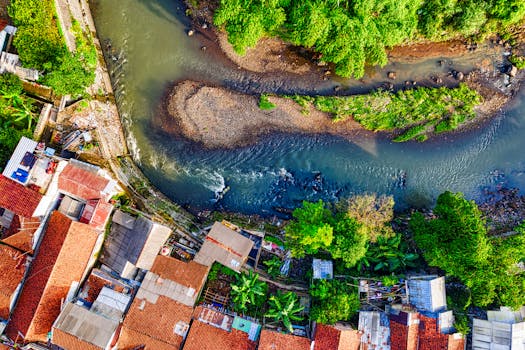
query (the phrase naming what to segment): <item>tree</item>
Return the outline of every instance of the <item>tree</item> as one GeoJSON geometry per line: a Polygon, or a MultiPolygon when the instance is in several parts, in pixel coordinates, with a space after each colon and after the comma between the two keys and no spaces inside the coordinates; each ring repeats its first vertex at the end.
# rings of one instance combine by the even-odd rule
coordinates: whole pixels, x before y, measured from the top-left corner
{"type": "Polygon", "coordinates": [[[325,324],[333,324],[339,321],[347,321],[360,309],[360,303],[357,290],[349,286],[344,282],[336,280],[315,280],[310,287],[310,293],[313,299],[310,317],[314,321],[325,324]]]}
{"type": "Polygon", "coordinates": [[[368,236],[371,242],[375,242],[379,236],[389,237],[393,235],[394,233],[390,223],[394,216],[393,208],[394,206],[394,201],[392,196],[378,196],[375,194],[366,194],[364,195],[357,195],[349,198],[346,204],[346,212],[348,217],[353,218],[362,225],[360,228],[360,233],[368,236]]]}
{"type": "Polygon", "coordinates": [[[54,92],[59,95],[69,95],[77,96],[81,95],[85,92],[85,88],[93,83],[95,76],[94,71],[86,68],[79,54],[72,54],[66,51],[65,51],[60,59],[56,69],[46,75],[44,82],[53,88],[54,92]]]}
{"type": "Polygon", "coordinates": [[[292,215],[294,219],[286,226],[285,231],[286,244],[291,251],[294,257],[302,257],[306,254],[314,254],[320,249],[326,249],[331,245],[333,238],[333,228],[331,224],[333,220],[331,211],[325,208],[324,202],[320,200],[316,203],[304,201],[302,208],[296,208],[292,215]]]}
{"type": "Polygon", "coordinates": [[[264,296],[266,293],[267,286],[265,282],[259,281],[258,274],[253,274],[251,269],[248,274],[243,273],[237,275],[235,283],[231,285],[231,292],[232,300],[235,310],[242,312],[246,312],[248,308],[248,304],[255,305],[257,296],[264,296]]]}
{"type": "Polygon", "coordinates": [[[23,87],[22,82],[19,77],[14,74],[10,73],[0,74],[0,94],[5,97],[9,98],[13,96],[17,96],[21,95],[23,91],[23,87]]]}
{"type": "Polygon", "coordinates": [[[292,321],[299,321],[303,318],[298,314],[305,308],[299,305],[299,299],[297,295],[293,292],[289,292],[283,293],[279,290],[276,295],[272,295],[269,299],[269,310],[265,316],[272,318],[277,322],[281,322],[290,333],[293,333],[292,321]]]}
{"type": "Polygon", "coordinates": [[[414,234],[415,239],[429,265],[441,268],[448,274],[457,277],[470,289],[474,304],[483,307],[491,304],[496,301],[513,307],[525,304],[525,294],[523,272],[517,265],[525,259],[525,238],[522,227],[517,228],[518,234],[507,238],[489,238],[483,217],[477,205],[472,201],[465,200],[461,193],[454,194],[450,192],[445,192],[439,196],[434,212],[437,218],[426,220],[422,214],[417,213],[412,216],[410,226],[414,234]]]}
{"type": "Polygon", "coordinates": [[[415,267],[419,255],[409,251],[406,242],[403,241],[403,236],[399,233],[391,237],[379,237],[376,243],[373,243],[368,246],[365,256],[359,261],[358,269],[361,271],[369,268],[375,273],[381,272],[388,273],[401,272],[411,267],[415,267]]]}
{"type": "Polygon", "coordinates": [[[367,251],[368,236],[360,233],[360,229],[362,225],[353,218],[343,217],[336,222],[334,229],[334,238],[332,244],[328,250],[334,259],[341,259],[347,268],[350,268],[356,265],[356,263],[364,257],[367,251]]]}

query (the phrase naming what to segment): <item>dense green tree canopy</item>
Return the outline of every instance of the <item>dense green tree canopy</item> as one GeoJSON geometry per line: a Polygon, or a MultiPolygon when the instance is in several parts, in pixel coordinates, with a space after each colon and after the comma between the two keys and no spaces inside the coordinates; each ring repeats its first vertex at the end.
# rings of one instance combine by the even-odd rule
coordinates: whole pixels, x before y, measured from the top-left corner
{"type": "Polygon", "coordinates": [[[479,306],[486,306],[495,303],[516,307],[525,304],[524,271],[518,268],[518,263],[525,258],[525,238],[522,228],[518,228],[518,234],[507,238],[489,237],[482,215],[475,202],[464,199],[462,194],[458,193],[445,192],[439,196],[434,212],[436,218],[428,220],[420,213],[413,214],[410,227],[414,233],[414,238],[421,249],[429,265],[441,268],[448,274],[457,277],[471,290],[473,302],[479,306]]]}
{"type": "Polygon", "coordinates": [[[286,235],[288,246],[294,256],[301,257],[307,254],[314,254],[320,249],[327,249],[331,244],[333,239],[332,214],[329,210],[325,208],[325,204],[320,200],[316,203],[304,201],[302,208],[296,208],[293,212],[293,216],[294,220],[289,223],[286,228],[286,235]]]}
{"type": "Polygon", "coordinates": [[[215,15],[215,24],[226,29],[228,35],[228,39],[238,53],[243,54],[248,47],[253,47],[261,37],[278,35],[293,44],[310,48],[321,54],[323,60],[335,63],[336,73],[342,76],[353,76],[357,78],[364,76],[365,65],[385,65],[387,61],[386,49],[398,45],[422,39],[444,40],[459,36],[481,35],[502,30],[505,27],[519,22],[525,15],[525,2],[521,0],[335,0],[221,0],[215,15]]]}
{"type": "Polygon", "coordinates": [[[325,324],[333,324],[339,321],[348,321],[360,308],[359,294],[355,288],[350,286],[343,281],[335,280],[315,280],[310,288],[310,293],[313,299],[310,317],[314,321],[325,324]]]}
{"type": "Polygon", "coordinates": [[[74,34],[77,39],[77,51],[72,53],[67,50],[57,26],[54,4],[52,0],[12,0],[9,6],[9,13],[18,29],[13,41],[23,65],[28,68],[33,68],[45,73],[43,83],[53,88],[56,94],[61,95],[71,94],[75,96],[83,94],[86,87],[92,84],[95,77],[94,70],[96,62],[96,54],[90,34],[83,33],[77,22],[73,23],[74,34]]]}

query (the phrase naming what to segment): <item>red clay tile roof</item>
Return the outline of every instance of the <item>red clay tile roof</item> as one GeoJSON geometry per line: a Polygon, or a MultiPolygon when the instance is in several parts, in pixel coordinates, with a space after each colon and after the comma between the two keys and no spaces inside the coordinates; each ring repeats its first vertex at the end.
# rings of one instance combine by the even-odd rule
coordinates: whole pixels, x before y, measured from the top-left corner
{"type": "Polygon", "coordinates": [[[310,344],[311,344],[309,339],[288,334],[284,334],[272,331],[267,330],[263,330],[261,333],[258,350],[310,350],[310,344]]]}
{"type": "Polygon", "coordinates": [[[103,350],[103,348],[94,345],[88,342],[83,341],[77,337],[65,332],[61,331],[60,329],[54,328],[53,331],[53,340],[55,345],[59,345],[61,348],[69,350],[103,350]]]}
{"type": "Polygon", "coordinates": [[[34,234],[40,225],[40,219],[36,218],[25,218],[18,215],[15,215],[12,223],[8,233],[1,241],[16,248],[24,252],[31,254],[33,253],[32,249],[33,245],[33,238],[34,234]]]}
{"type": "Polygon", "coordinates": [[[192,324],[184,346],[184,350],[255,350],[255,343],[249,340],[247,333],[234,329],[230,332],[218,328],[201,322],[196,320],[194,320],[192,324]]]}
{"type": "Polygon", "coordinates": [[[68,164],[59,176],[58,184],[59,190],[72,194],[85,200],[102,198],[100,192],[106,187],[109,182],[109,180],[83,169],[77,167],[71,164],[68,164]]]}
{"type": "Polygon", "coordinates": [[[22,279],[25,272],[25,256],[15,249],[4,245],[0,245],[0,318],[7,320],[9,316],[11,299],[22,279]]]}
{"type": "Polygon", "coordinates": [[[174,258],[160,255],[158,254],[150,271],[160,276],[161,278],[170,280],[187,287],[194,288],[197,292],[201,290],[206,280],[209,267],[200,264],[193,261],[187,262],[187,263],[174,258]]]}
{"type": "Polygon", "coordinates": [[[361,334],[356,330],[347,329],[343,330],[337,329],[336,327],[322,324],[317,324],[315,334],[314,350],[358,350],[361,342],[361,334]]]}
{"type": "Polygon", "coordinates": [[[42,197],[41,194],[26,187],[1,175],[0,176],[0,207],[8,210],[25,217],[32,217],[42,197]]]}
{"type": "Polygon", "coordinates": [[[179,303],[165,296],[159,296],[155,304],[151,303],[143,299],[135,298],[124,321],[118,345],[118,349],[126,349],[141,345],[146,345],[146,349],[179,349],[183,337],[174,333],[175,325],[181,321],[189,325],[192,316],[193,308],[179,303]],[[158,347],[160,343],[163,347],[158,347]]]}
{"type": "MultiPolygon", "coordinates": [[[[407,326],[391,320],[390,324],[391,334],[391,350],[449,350],[449,335],[441,333],[438,327],[437,319],[418,314],[414,314],[419,320],[419,324],[412,324],[407,326]]],[[[456,349],[455,346],[463,346],[465,341],[461,339],[459,340],[451,339],[451,349],[456,349]]]]}
{"type": "Polygon", "coordinates": [[[438,328],[437,319],[424,316],[425,315],[420,315],[419,334],[419,350],[448,350],[448,335],[442,334],[438,328]]]}
{"type": "Polygon", "coordinates": [[[405,325],[397,322],[393,320],[390,320],[390,332],[391,350],[417,350],[418,334],[418,324],[405,325]]]}
{"type": "Polygon", "coordinates": [[[91,257],[92,251],[99,235],[88,226],[77,222],[73,222],[61,213],[53,212],[34,261],[11,320],[7,328],[7,335],[15,340],[19,332],[25,335],[25,341],[45,341],[53,323],[60,312],[61,302],[66,296],[73,281],[80,281],[91,257]]]}

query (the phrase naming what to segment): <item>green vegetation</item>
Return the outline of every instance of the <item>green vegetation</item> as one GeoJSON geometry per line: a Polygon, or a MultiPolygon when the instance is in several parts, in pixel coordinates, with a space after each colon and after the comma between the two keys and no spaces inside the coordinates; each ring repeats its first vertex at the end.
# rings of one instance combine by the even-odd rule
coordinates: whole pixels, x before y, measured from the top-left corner
{"type": "Polygon", "coordinates": [[[310,293],[313,299],[312,304],[312,308],[310,314],[311,319],[324,324],[333,324],[339,321],[349,321],[351,317],[355,315],[360,308],[360,304],[357,289],[348,285],[345,282],[337,280],[315,280],[310,288],[310,293]]]}
{"type": "Polygon", "coordinates": [[[295,209],[293,213],[293,219],[285,228],[286,245],[291,250],[293,257],[302,257],[307,254],[316,254],[320,252],[329,252],[334,259],[340,259],[347,268],[355,266],[366,254],[368,243],[376,241],[381,237],[389,237],[394,234],[389,222],[393,217],[393,201],[391,197],[378,197],[374,195],[363,195],[353,197],[343,203],[334,211],[327,209],[322,200],[315,203],[303,202],[303,207],[295,209]]]}
{"type": "Polygon", "coordinates": [[[370,244],[363,258],[359,261],[358,270],[362,272],[366,271],[376,273],[399,273],[405,271],[409,268],[414,268],[417,266],[417,262],[419,255],[409,250],[405,240],[403,240],[402,234],[398,233],[391,237],[379,237],[376,243],[370,244]]]}
{"type": "Polygon", "coordinates": [[[485,222],[480,211],[474,202],[464,199],[462,194],[454,194],[450,192],[445,192],[439,196],[434,212],[437,217],[433,219],[426,219],[421,213],[416,213],[412,217],[410,226],[414,234],[415,239],[429,265],[439,267],[449,275],[457,278],[463,282],[470,291],[472,300],[475,305],[484,307],[494,303],[513,307],[517,307],[525,304],[525,279],[522,271],[517,264],[525,259],[525,237],[523,226],[516,229],[519,234],[506,238],[488,237],[485,222]]]}
{"type": "Polygon", "coordinates": [[[525,67],[525,56],[513,55],[509,57],[509,61],[519,69],[524,69],[525,67]]]}
{"type": "Polygon", "coordinates": [[[95,78],[94,71],[96,64],[96,53],[90,33],[83,33],[78,23],[74,23],[72,28],[76,38],[77,48],[76,52],[72,53],[67,50],[58,28],[54,5],[52,0],[12,0],[9,9],[9,13],[18,30],[14,38],[14,44],[24,65],[29,68],[34,68],[46,73],[41,82],[53,88],[56,94],[61,95],[70,94],[76,96],[83,94],[86,87],[92,84],[95,78]]]}
{"type": "Polygon", "coordinates": [[[256,306],[261,305],[264,301],[267,290],[267,286],[265,282],[259,281],[259,277],[258,274],[253,274],[251,269],[248,274],[243,273],[236,275],[236,281],[231,286],[231,292],[232,300],[235,310],[235,311],[243,313],[247,311],[249,305],[256,306]]]}
{"type": "Polygon", "coordinates": [[[336,96],[319,96],[314,98],[314,106],[321,111],[332,114],[335,121],[339,121],[351,117],[361,124],[365,129],[375,131],[390,131],[410,128],[404,133],[393,140],[399,143],[415,138],[433,129],[437,133],[456,129],[462,123],[475,116],[474,107],[482,101],[481,97],[476,91],[461,83],[458,88],[428,88],[422,87],[409,90],[401,90],[395,93],[383,91],[377,91],[370,94],[340,97],[336,96]]]}
{"type": "Polygon", "coordinates": [[[384,66],[387,62],[386,49],[394,46],[423,40],[440,41],[461,36],[476,39],[481,39],[492,33],[504,32],[508,26],[518,23],[525,15],[525,2],[518,0],[468,0],[464,1],[450,0],[366,0],[343,1],[321,0],[299,1],[295,0],[220,0],[214,19],[216,25],[225,29],[228,34],[228,40],[239,54],[244,54],[247,48],[255,46],[262,37],[277,36],[295,45],[306,47],[318,52],[324,61],[334,63],[337,74],[343,76],[363,77],[366,65],[377,65],[384,66]]]}
{"type": "Polygon", "coordinates": [[[264,264],[267,268],[267,273],[271,276],[269,277],[275,278],[279,276],[280,274],[280,270],[282,266],[283,263],[280,258],[276,257],[278,256],[273,256],[272,259],[264,261],[264,264]]]}
{"type": "Polygon", "coordinates": [[[265,316],[265,317],[272,318],[277,322],[283,324],[287,330],[291,333],[293,332],[292,321],[299,321],[303,318],[298,314],[305,308],[300,305],[299,299],[296,293],[290,292],[283,293],[279,290],[276,295],[272,295],[269,299],[269,309],[265,316]]]}
{"type": "Polygon", "coordinates": [[[36,118],[36,108],[33,104],[32,100],[23,95],[23,90],[21,80],[15,75],[7,73],[0,75],[0,169],[4,166],[22,136],[31,138],[36,118]]]}
{"type": "Polygon", "coordinates": [[[259,107],[260,109],[265,110],[270,110],[276,107],[275,104],[269,101],[268,96],[267,94],[263,94],[260,96],[259,107]]]}

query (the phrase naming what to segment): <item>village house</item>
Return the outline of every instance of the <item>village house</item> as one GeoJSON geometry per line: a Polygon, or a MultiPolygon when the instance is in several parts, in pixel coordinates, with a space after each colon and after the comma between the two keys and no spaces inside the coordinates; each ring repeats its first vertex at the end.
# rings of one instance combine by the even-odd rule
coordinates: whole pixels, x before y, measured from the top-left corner
{"type": "Polygon", "coordinates": [[[261,333],[258,348],[258,350],[288,350],[292,349],[297,350],[311,350],[311,343],[308,338],[287,334],[282,333],[264,329],[261,333]]]}
{"type": "MultiPolygon", "coordinates": [[[[400,296],[406,303],[387,305],[386,312],[376,311],[360,311],[358,328],[361,333],[361,344],[369,349],[392,350],[463,350],[466,344],[465,337],[455,332],[453,327],[454,319],[452,311],[447,309],[444,277],[432,276],[412,276],[406,282],[406,294],[400,296]]],[[[367,296],[374,295],[374,289],[368,285],[367,296]]]]}
{"type": "Polygon", "coordinates": [[[183,347],[184,350],[213,350],[220,349],[243,350],[255,350],[261,327],[258,323],[233,315],[227,314],[218,310],[204,306],[200,306],[195,309],[193,320],[183,347]]]}
{"type": "Polygon", "coordinates": [[[487,320],[482,320],[475,317],[473,321],[472,340],[472,348],[478,350],[521,350],[525,349],[525,306],[516,311],[501,306],[500,310],[491,311],[487,311],[487,320]]]}
{"type": "Polygon", "coordinates": [[[2,334],[11,313],[13,303],[17,296],[21,283],[26,271],[27,261],[27,256],[23,253],[16,249],[7,245],[2,244],[0,247],[0,268],[2,272],[0,275],[0,331],[2,334]]]}
{"type": "Polygon", "coordinates": [[[73,301],[65,305],[53,326],[51,342],[55,345],[68,350],[102,350],[112,348],[116,343],[118,335],[118,328],[132,298],[133,287],[120,280],[116,279],[99,269],[94,269],[86,281],[81,291],[73,301]]]}
{"type": "Polygon", "coordinates": [[[239,272],[241,268],[246,262],[255,242],[233,230],[224,224],[219,222],[215,222],[207,236],[200,250],[195,256],[194,261],[206,266],[211,266],[215,261],[223,265],[228,267],[237,272],[239,272]]]}
{"type": "Polygon", "coordinates": [[[193,307],[206,280],[208,272],[208,267],[192,261],[187,263],[174,258],[158,255],[150,270],[146,275],[124,320],[118,343],[118,349],[131,349],[142,346],[146,349],[179,349],[188,331],[193,312],[193,307]]]}
{"type": "Polygon", "coordinates": [[[55,320],[60,313],[62,303],[68,300],[68,296],[72,296],[89,268],[95,261],[95,254],[100,248],[103,236],[88,225],[73,221],[56,210],[51,214],[40,244],[36,250],[36,255],[30,267],[29,272],[15,306],[14,311],[6,329],[6,333],[11,339],[22,342],[38,341],[45,342],[55,320]]]}
{"type": "Polygon", "coordinates": [[[140,276],[139,272],[146,273],[139,270],[150,270],[154,262],[157,255],[172,232],[170,228],[154,222],[143,216],[136,217],[117,209],[113,216],[109,235],[106,239],[103,252],[100,259],[103,264],[127,279],[134,279],[140,276]]]}
{"type": "Polygon", "coordinates": [[[313,350],[359,350],[361,343],[361,333],[348,325],[338,324],[332,326],[330,325],[317,324],[315,328],[313,345],[314,344],[313,350]]]}

